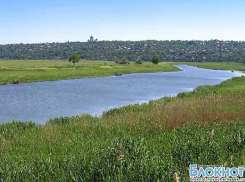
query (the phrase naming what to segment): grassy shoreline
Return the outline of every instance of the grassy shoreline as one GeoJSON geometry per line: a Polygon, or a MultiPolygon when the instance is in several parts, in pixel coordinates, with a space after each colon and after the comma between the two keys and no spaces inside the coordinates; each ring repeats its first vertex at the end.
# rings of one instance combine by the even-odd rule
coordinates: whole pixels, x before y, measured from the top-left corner
{"type": "Polygon", "coordinates": [[[44,125],[37,125],[33,123],[12,122],[0,125],[1,153],[0,176],[1,181],[119,181],[173,181],[174,173],[178,173],[182,181],[188,181],[188,165],[192,163],[215,165],[237,166],[245,164],[245,76],[237,78],[233,78],[215,86],[201,86],[189,93],[180,93],[176,98],[167,97],[141,105],[136,104],[110,110],[104,113],[102,118],[93,117],[86,115],[51,119],[44,125]]]}
{"type": "Polygon", "coordinates": [[[0,85],[11,84],[17,81],[17,83],[27,83],[32,82],[51,81],[73,79],[87,78],[96,77],[103,77],[117,75],[134,73],[153,72],[160,72],[177,71],[181,70],[173,65],[178,64],[184,64],[197,67],[211,69],[234,70],[241,71],[245,72],[245,64],[241,63],[230,63],[226,62],[218,63],[177,62],[169,62],[161,63],[158,65],[154,65],[150,62],[146,62],[142,65],[138,65],[132,62],[130,65],[118,65],[111,61],[82,61],[75,66],[67,61],[58,61],[43,60],[39,61],[35,60],[30,61],[22,60],[16,61],[12,60],[6,61],[0,60],[0,85]]]}
{"type": "Polygon", "coordinates": [[[197,67],[199,68],[203,68],[217,70],[225,70],[236,71],[240,71],[245,72],[245,65],[244,63],[230,62],[183,62],[185,63],[181,62],[176,62],[176,64],[184,64],[197,67]]]}
{"type": "Polygon", "coordinates": [[[47,81],[61,80],[68,79],[76,79],[94,77],[103,77],[117,75],[133,73],[154,72],[181,71],[177,67],[173,66],[173,63],[162,63],[158,65],[154,65],[150,62],[139,65],[132,63],[129,65],[118,65],[111,61],[82,61],[74,66],[66,61],[0,61],[0,85],[9,84],[13,83],[15,79],[20,83],[34,82],[47,81]]]}

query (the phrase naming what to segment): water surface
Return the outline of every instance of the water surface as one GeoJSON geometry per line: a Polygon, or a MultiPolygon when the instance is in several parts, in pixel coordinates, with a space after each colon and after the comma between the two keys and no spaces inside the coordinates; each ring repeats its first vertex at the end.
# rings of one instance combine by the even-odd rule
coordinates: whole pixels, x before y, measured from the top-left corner
{"type": "Polygon", "coordinates": [[[214,85],[230,78],[243,75],[241,74],[243,73],[227,71],[202,69],[184,65],[178,65],[178,67],[184,71],[174,72],[143,73],[129,74],[121,76],[104,77],[81,79],[26,83],[15,85],[0,85],[0,122],[6,122],[14,120],[27,121],[33,121],[40,124],[45,123],[48,119],[56,117],[78,115],[84,113],[88,113],[92,115],[99,115],[106,110],[117,107],[131,104],[148,102],[149,100],[161,98],[161,97],[175,95],[181,92],[190,91],[200,85],[214,85]]]}

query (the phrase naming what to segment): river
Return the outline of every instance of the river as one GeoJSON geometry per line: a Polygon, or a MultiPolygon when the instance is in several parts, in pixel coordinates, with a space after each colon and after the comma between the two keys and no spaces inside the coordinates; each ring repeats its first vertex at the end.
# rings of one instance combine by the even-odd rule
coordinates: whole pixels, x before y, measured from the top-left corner
{"type": "Polygon", "coordinates": [[[185,65],[176,65],[184,71],[174,72],[142,73],[130,74],[119,76],[104,77],[80,79],[41,82],[25,83],[13,85],[0,85],[0,122],[6,122],[15,120],[26,121],[32,121],[43,125],[48,119],[63,116],[70,116],[88,113],[94,116],[98,116],[102,114],[103,111],[117,107],[139,103],[143,103],[166,96],[172,96],[182,92],[192,91],[195,88],[201,85],[214,85],[233,77],[241,76],[243,74],[239,72],[224,71],[222,70],[213,70],[203,69],[185,65]]]}

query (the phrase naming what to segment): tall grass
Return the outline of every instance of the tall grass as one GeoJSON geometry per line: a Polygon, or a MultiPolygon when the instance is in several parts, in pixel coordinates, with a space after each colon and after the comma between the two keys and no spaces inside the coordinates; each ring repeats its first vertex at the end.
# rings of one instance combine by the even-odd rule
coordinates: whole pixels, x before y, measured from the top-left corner
{"type": "Polygon", "coordinates": [[[200,87],[191,93],[180,94],[175,98],[167,97],[147,104],[127,106],[105,112],[102,118],[93,117],[86,115],[70,117],[56,118],[49,121],[44,125],[37,125],[31,122],[23,123],[17,121],[0,125],[0,177],[1,181],[165,181],[188,181],[188,164],[202,164],[236,166],[245,165],[245,106],[245,77],[230,79],[217,86],[200,87]]]}
{"type": "Polygon", "coordinates": [[[244,77],[239,78],[235,78],[225,82],[217,86],[201,86],[196,89],[191,93],[182,93],[175,97],[166,97],[161,99],[157,101],[152,101],[148,104],[138,105],[133,105],[127,106],[120,108],[113,109],[105,113],[102,119],[107,120],[114,122],[118,119],[122,120],[124,122],[137,122],[142,120],[146,123],[149,123],[150,127],[155,125],[164,124],[165,127],[177,127],[182,125],[182,124],[199,122],[204,123],[215,121],[245,121],[245,84],[244,77]]]}

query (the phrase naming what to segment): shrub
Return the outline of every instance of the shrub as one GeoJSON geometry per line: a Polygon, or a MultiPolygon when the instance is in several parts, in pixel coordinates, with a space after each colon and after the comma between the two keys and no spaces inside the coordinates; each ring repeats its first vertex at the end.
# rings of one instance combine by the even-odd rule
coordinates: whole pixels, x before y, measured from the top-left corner
{"type": "Polygon", "coordinates": [[[116,71],[115,76],[122,76],[123,74],[119,72],[117,72],[116,71]]]}
{"type": "Polygon", "coordinates": [[[11,83],[15,84],[19,84],[19,80],[13,80],[13,82],[11,83]]]}
{"type": "Polygon", "coordinates": [[[116,60],[115,63],[118,64],[130,64],[130,62],[126,59],[125,58],[121,60],[116,60]]]}
{"type": "Polygon", "coordinates": [[[139,59],[134,62],[137,64],[143,64],[143,60],[141,59],[139,59]]]}

